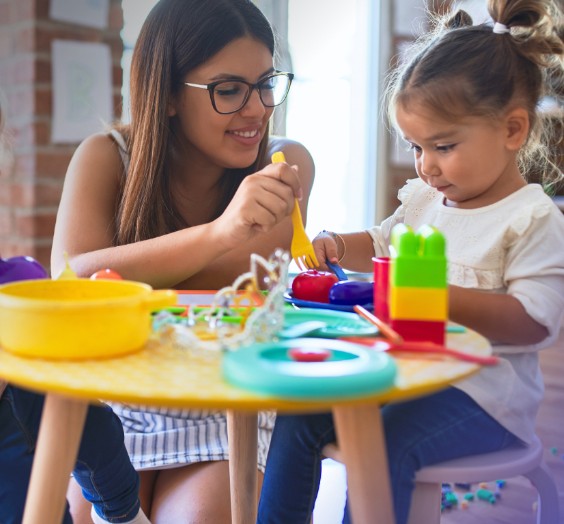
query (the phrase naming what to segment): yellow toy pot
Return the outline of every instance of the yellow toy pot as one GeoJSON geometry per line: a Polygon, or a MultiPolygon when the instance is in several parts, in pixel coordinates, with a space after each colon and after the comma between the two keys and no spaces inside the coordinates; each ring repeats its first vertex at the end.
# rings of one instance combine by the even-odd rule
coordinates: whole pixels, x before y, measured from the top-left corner
{"type": "Polygon", "coordinates": [[[176,304],[177,299],[176,292],[169,290],[156,291],[146,284],[124,280],[104,280],[71,279],[67,280],[31,280],[12,283],[0,286],[0,346],[6,350],[21,356],[60,360],[81,360],[113,357],[133,352],[143,347],[151,332],[151,311],[176,304]]]}

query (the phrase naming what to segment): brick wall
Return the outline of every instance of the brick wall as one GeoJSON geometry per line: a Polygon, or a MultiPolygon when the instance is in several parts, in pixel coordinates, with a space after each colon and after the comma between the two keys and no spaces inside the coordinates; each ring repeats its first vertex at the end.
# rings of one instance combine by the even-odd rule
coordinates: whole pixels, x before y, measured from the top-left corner
{"type": "Polygon", "coordinates": [[[120,32],[123,25],[121,0],[110,0],[108,27],[102,30],[49,19],[49,0],[0,0],[0,94],[6,122],[4,144],[0,149],[0,255],[4,258],[17,255],[31,255],[48,268],[56,214],[66,170],[71,157],[78,144],[53,144],[51,140],[52,106],[51,43],[54,39],[105,43],[111,46],[114,110],[118,117],[121,106],[122,69],[120,64],[123,48],[120,32]]]}

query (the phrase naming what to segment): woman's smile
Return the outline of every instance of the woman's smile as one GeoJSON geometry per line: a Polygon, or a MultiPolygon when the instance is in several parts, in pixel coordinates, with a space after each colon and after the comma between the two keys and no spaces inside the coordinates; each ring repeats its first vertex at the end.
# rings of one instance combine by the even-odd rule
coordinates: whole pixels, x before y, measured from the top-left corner
{"type": "Polygon", "coordinates": [[[236,129],[226,131],[226,134],[238,142],[242,144],[250,146],[254,146],[258,144],[262,140],[263,134],[260,127],[256,126],[251,127],[247,127],[236,129]]]}

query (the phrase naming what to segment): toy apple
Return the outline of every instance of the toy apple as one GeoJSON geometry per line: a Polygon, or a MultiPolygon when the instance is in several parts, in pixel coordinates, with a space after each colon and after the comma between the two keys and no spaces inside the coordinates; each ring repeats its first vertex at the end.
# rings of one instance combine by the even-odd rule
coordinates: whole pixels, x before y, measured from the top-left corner
{"type": "Polygon", "coordinates": [[[93,280],[101,279],[105,279],[122,280],[122,278],[120,274],[108,268],[105,269],[101,270],[100,270],[91,275],[90,279],[93,280]]]}
{"type": "Polygon", "coordinates": [[[48,278],[48,274],[41,264],[33,258],[28,256],[17,256],[8,259],[0,258],[0,284],[15,281],[48,278]]]}
{"type": "Polygon", "coordinates": [[[331,288],[338,280],[335,274],[328,272],[320,271],[313,269],[297,274],[292,283],[292,287],[293,297],[297,299],[316,302],[329,303],[329,292],[331,288]]]}

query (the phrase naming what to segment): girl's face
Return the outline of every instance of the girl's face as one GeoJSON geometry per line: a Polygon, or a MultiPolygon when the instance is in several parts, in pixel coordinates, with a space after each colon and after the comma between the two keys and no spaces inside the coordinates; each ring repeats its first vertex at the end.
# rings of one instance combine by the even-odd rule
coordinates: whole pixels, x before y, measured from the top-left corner
{"type": "Polygon", "coordinates": [[[400,105],[396,111],[397,122],[404,138],[414,152],[415,166],[418,176],[427,184],[443,194],[445,205],[469,209],[482,207],[498,201],[507,196],[526,184],[519,171],[516,160],[517,151],[510,141],[511,133],[504,121],[497,124],[483,118],[473,117],[466,117],[454,123],[433,117],[429,111],[421,111],[414,104],[408,110],[400,105]]]}
{"type": "MultiPolygon", "coordinates": [[[[213,108],[208,90],[185,86],[175,102],[170,114],[177,116],[186,141],[191,164],[214,165],[221,168],[244,168],[252,164],[257,158],[260,143],[266,132],[268,121],[273,112],[273,108],[264,107],[260,99],[257,90],[253,90],[245,106],[237,112],[230,114],[220,114],[213,108]]],[[[243,37],[233,41],[206,62],[193,70],[185,77],[183,81],[199,84],[207,84],[221,80],[243,80],[253,84],[273,72],[273,59],[269,49],[263,43],[250,37],[243,37]]]]}

